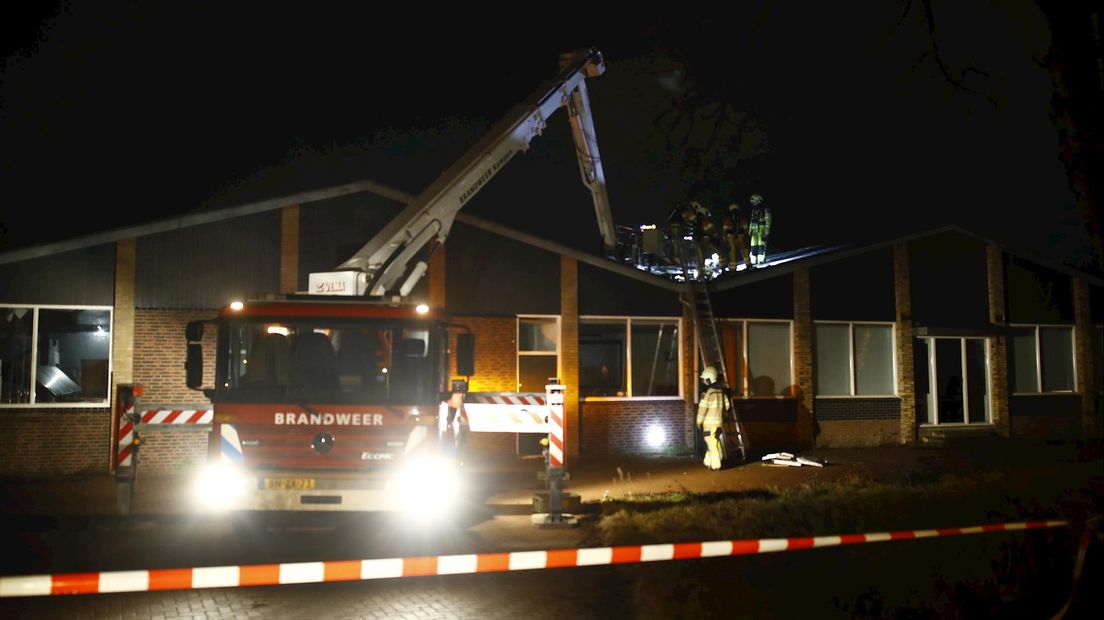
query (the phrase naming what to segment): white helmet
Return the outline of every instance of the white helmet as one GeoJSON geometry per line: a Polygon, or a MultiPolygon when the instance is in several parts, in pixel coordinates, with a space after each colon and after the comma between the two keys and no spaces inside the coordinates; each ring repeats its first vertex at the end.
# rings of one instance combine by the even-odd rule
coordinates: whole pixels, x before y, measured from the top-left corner
{"type": "Polygon", "coordinates": [[[764,201],[763,200],[762,196],[758,194],[753,194],[750,198],[751,204],[757,206],[764,201]]]}
{"type": "Polygon", "coordinates": [[[701,379],[708,385],[712,384],[716,382],[718,378],[718,374],[716,368],[712,366],[708,366],[701,372],[701,379]]]}

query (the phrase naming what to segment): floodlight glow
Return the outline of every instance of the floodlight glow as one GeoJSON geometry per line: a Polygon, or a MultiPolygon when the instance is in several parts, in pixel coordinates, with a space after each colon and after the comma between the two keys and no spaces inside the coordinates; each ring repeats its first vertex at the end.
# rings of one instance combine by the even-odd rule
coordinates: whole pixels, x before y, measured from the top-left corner
{"type": "Polygon", "coordinates": [[[230,305],[230,309],[234,311],[241,311],[244,306],[243,302],[239,301],[233,301],[230,305]]]}
{"type": "Polygon", "coordinates": [[[423,303],[424,304],[418,304],[415,309],[418,314],[424,314],[428,313],[429,309],[428,305],[423,303]]]}
{"type": "Polygon", "coordinates": [[[661,427],[656,425],[648,426],[645,439],[648,446],[654,448],[660,447],[666,443],[666,435],[665,430],[661,427]]]}

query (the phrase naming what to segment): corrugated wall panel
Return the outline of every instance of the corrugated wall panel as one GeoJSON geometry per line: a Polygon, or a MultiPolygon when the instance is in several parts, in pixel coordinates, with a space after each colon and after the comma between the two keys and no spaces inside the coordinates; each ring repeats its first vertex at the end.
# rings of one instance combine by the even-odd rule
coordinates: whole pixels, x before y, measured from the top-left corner
{"type": "Polygon", "coordinates": [[[109,243],[35,259],[0,265],[0,303],[79,305],[109,305],[113,303],[114,287],[115,244],[109,243]]]}
{"type": "Polygon", "coordinates": [[[493,315],[536,314],[560,314],[560,257],[556,254],[514,241],[493,233],[458,224],[454,227],[446,245],[446,304],[452,314],[493,315]]]}
{"type": "Polygon", "coordinates": [[[399,212],[404,205],[370,193],[360,193],[351,195],[300,205],[300,262],[298,290],[305,290],[310,273],[332,271],[343,262],[350,258],[399,212]]]}
{"type": "Polygon", "coordinates": [[[218,308],[235,299],[247,298],[255,294],[278,292],[280,255],[280,210],[274,211],[142,237],[137,240],[136,281],[136,307],[143,308],[186,309],[191,308],[218,308]]]}

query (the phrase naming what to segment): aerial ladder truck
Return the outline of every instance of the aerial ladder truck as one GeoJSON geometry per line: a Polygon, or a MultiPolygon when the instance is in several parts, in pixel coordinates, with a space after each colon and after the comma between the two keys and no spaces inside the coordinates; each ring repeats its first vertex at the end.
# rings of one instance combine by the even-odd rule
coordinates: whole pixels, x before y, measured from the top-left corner
{"type": "MultiPolygon", "coordinates": [[[[207,467],[196,483],[196,496],[212,509],[263,510],[395,510],[440,515],[460,484],[442,433],[445,417],[462,402],[466,386],[449,381],[449,317],[439,310],[411,304],[407,297],[426,272],[430,255],[445,242],[457,213],[545,128],[550,116],[563,107],[568,111],[581,176],[592,195],[603,249],[608,255],[615,251],[616,239],[585,81],[603,74],[606,66],[599,50],[589,49],[561,56],[559,75],[514,109],[361,248],[332,271],[310,274],[307,293],[245,302],[223,308],[216,319],[188,323],[187,386],[202,391],[214,406],[207,467]],[[214,387],[204,386],[204,327],[215,328],[214,387]]],[[[457,369],[472,368],[471,351],[456,354],[457,369]]],[[[531,417],[533,428],[517,428],[513,432],[543,432],[543,421],[531,417]]]]}

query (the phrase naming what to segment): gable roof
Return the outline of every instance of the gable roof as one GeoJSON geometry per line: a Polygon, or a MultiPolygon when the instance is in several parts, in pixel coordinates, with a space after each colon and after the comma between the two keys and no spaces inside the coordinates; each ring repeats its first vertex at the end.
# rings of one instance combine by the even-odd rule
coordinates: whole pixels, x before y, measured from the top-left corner
{"type": "MultiPolygon", "coordinates": [[[[108,243],[226,220],[291,206],[307,204],[341,196],[367,192],[407,205],[417,197],[406,192],[366,179],[345,184],[291,194],[230,207],[203,210],[187,214],[0,253],[0,264],[18,262],[108,243]]],[[[986,244],[993,244],[1010,254],[1070,276],[1082,278],[1095,285],[1104,284],[1101,276],[1088,273],[1034,253],[1011,249],[1004,244],[957,225],[949,225],[884,241],[808,247],[772,253],[765,267],[744,270],[724,275],[710,283],[711,290],[723,291],[793,272],[798,269],[812,267],[906,242],[952,232],[967,236],[986,244]]],[[[686,290],[684,284],[664,276],[585,252],[459,211],[455,216],[458,222],[561,255],[674,292],[686,290]]]]}

